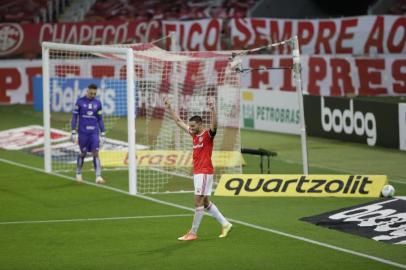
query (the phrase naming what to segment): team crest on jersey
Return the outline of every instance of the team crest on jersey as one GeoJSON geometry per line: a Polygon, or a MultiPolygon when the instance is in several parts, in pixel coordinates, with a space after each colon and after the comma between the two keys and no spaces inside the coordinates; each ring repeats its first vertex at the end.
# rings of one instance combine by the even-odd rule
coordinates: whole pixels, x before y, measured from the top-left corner
{"type": "Polygon", "coordinates": [[[203,140],[203,137],[199,137],[199,142],[200,144],[203,140]]]}
{"type": "Polygon", "coordinates": [[[91,109],[92,109],[92,103],[89,103],[88,108],[91,109]]]}

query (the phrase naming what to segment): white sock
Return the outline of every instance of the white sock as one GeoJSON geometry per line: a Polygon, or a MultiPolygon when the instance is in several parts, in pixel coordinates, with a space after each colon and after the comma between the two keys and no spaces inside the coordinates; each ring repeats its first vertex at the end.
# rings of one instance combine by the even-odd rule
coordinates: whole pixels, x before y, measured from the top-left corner
{"type": "Polygon", "coordinates": [[[204,207],[202,206],[200,207],[196,207],[195,209],[195,213],[192,225],[191,232],[194,232],[192,233],[197,234],[197,232],[204,214],[204,207]]]}
{"type": "Polygon", "coordinates": [[[218,209],[214,203],[210,202],[210,203],[206,209],[219,223],[223,226],[227,225],[229,223],[221,213],[218,209]]]}

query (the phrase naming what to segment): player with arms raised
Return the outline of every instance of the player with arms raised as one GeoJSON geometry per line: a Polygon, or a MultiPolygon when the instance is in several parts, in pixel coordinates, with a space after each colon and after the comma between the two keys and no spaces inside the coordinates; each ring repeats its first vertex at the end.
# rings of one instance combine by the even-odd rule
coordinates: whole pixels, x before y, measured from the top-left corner
{"type": "Polygon", "coordinates": [[[77,181],[82,181],[82,169],[85,158],[88,152],[91,152],[93,157],[93,163],[96,175],[96,183],[100,184],[104,184],[105,182],[101,175],[101,165],[98,153],[99,152],[100,140],[103,145],[105,138],[105,129],[102,114],[102,105],[100,101],[95,98],[97,93],[97,86],[94,84],[89,84],[85,97],[78,98],[75,105],[71,122],[71,139],[74,144],[78,138],[78,145],[79,143],[80,153],[77,158],[77,162],[76,177],[77,181]],[[79,117],[78,132],[76,132],[76,128],[79,117]]]}
{"type": "Polygon", "coordinates": [[[222,230],[219,236],[221,238],[226,237],[233,225],[225,219],[214,203],[209,200],[212,191],[213,177],[214,171],[211,158],[214,143],[214,139],[217,129],[217,119],[213,100],[209,100],[208,104],[211,111],[211,124],[210,129],[204,129],[201,117],[196,115],[189,119],[189,126],[180,119],[180,118],[171,107],[170,99],[165,99],[165,105],[170,112],[172,117],[178,126],[192,136],[193,142],[193,174],[195,194],[195,213],[192,225],[192,227],[188,233],[178,239],[182,241],[189,241],[197,239],[197,232],[204,214],[204,208],[222,225],[222,230]]]}

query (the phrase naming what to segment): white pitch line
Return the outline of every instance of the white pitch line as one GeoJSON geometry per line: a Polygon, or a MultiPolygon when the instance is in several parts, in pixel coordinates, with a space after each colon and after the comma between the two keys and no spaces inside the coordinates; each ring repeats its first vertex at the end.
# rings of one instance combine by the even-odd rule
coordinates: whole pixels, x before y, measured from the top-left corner
{"type": "Polygon", "coordinates": [[[193,215],[191,214],[175,214],[173,215],[159,215],[139,216],[117,217],[94,218],[85,218],[71,219],[49,220],[43,220],[21,221],[12,221],[0,222],[0,225],[6,225],[27,224],[34,224],[55,223],[77,222],[102,221],[108,221],[138,219],[150,219],[163,218],[184,217],[188,217],[193,215]]]}
{"type": "MultiPolygon", "coordinates": [[[[406,264],[399,263],[389,260],[378,257],[355,251],[326,243],[300,236],[261,226],[242,221],[235,219],[228,218],[231,222],[245,226],[251,228],[279,235],[320,246],[352,255],[364,258],[385,264],[393,266],[404,269],[406,269],[406,264]]],[[[160,204],[165,205],[171,206],[176,208],[194,212],[194,208],[192,208],[173,203],[142,195],[138,194],[133,196],[160,204]]],[[[23,164],[8,160],[0,158],[0,162],[6,163],[20,167],[29,169],[40,172],[45,173],[43,170],[23,164]]],[[[129,193],[119,189],[103,185],[99,185],[92,182],[85,181],[82,183],[118,192],[124,194],[132,196],[129,193]]],[[[63,178],[73,181],[76,181],[75,178],[55,173],[48,173],[51,175],[57,176],[63,178]]]]}

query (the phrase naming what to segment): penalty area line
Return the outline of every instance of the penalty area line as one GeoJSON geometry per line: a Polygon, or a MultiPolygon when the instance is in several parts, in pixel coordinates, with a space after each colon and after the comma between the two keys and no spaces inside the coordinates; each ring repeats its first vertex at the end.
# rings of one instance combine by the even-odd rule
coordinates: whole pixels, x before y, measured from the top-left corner
{"type": "MultiPolygon", "coordinates": [[[[389,260],[374,256],[359,252],[344,248],[319,241],[300,236],[269,228],[253,224],[236,219],[228,218],[232,222],[236,224],[263,231],[275,234],[289,238],[309,243],[352,255],[364,258],[403,269],[406,269],[406,264],[403,264],[389,260]]],[[[109,190],[132,196],[160,204],[174,207],[176,208],[194,212],[194,208],[192,208],[177,204],[161,200],[147,196],[138,194],[136,195],[132,195],[125,191],[115,188],[103,185],[96,184],[92,182],[83,181],[84,184],[90,185],[109,190]]],[[[8,163],[9,164],[20,167],[63,178],[68,180],[75,181],[75,178],[60,174],[51,172],[52,173],[46,173],[44,170],[23,164],[8,160],[0,158],[0,162],[8,163]]]]}

